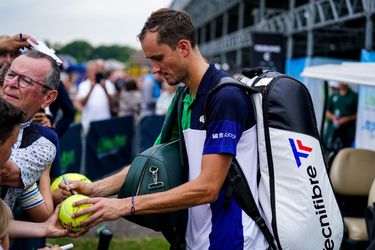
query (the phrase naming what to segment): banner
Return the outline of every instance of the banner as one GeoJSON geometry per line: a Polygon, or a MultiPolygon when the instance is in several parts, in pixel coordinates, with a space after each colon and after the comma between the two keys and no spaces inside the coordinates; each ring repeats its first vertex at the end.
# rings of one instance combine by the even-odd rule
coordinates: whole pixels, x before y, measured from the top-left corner
{"type": "MultiPolygon", "coordinates": [[[[355,147],[364,149],[375,150],[375,87],[360,86],[359,90],[356,128],[355,147]]],[[[375,62],[375,52],[365,51],[367,50],[362,50],[361,55],[361,62],[375,62]]]]}
{"type": "Polygon", "coordinates": [[[105,176],[116,170],[118,170],[131,163],[131,156],[134,126],[133,125],[134,120],[132,115],[115,118],[90,123],[90,128],[86,140],[86,151],[85,168],[87,177],[92,180],[96,180],[105,176]]]}
{"type": "Polygon", "coordinates": [[[257,33],[252,34],[253,41],[253,45],[251,48],[251,56],[250,60],[251,64],[251,67],[261,67],[264,69],[272,70],[280,72],[284,72],[284,43],[285,37],[281,34],[275,34],[257,33]]]}
{"type": "Polygon", "coordinates": [[[147,149],[153,145],[161,130],[162,126],[164,122],[165,116],[159,115],[149,115],[142,118],[141,119],[137,127],[138,142],[137,153],[143,152],[143,151],[147,149]]]}
{"type": "Polygon", "coordinates": [[[60,139],[60,147],[61,173],[79,173],[81,164],[82,145],[81,136],[81,124],[75,124],[68,129],[60,139]]]}

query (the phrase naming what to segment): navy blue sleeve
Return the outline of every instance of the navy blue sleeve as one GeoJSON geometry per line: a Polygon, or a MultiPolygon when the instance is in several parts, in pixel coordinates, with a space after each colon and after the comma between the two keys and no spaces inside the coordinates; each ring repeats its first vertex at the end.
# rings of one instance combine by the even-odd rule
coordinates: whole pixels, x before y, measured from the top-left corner
{"type": "Polygon", "coordinates": [[[59,83],[58,91],[58,95],[56,100],[50,105],[50,109],[53,115],[53,119],[55,120],[59,109],[62,111],[62,115],[58,120],[58,121],[54,121],[55,125],[55,130],[60,138],[66,131],[74,120],[75,115],[76,111],[72,102],[62,82],[59,83]]]}
{"type": "Polygon", "coordinates": [[[206,110],[207,128],[207,134],[203,152],[203,154],[219,154],[226,153],[235,156],[236,152],[237,144],[243,132],[255,125],[255,119],[254,112],[251,101],[247,95],[242,90],[237,87],[231,86],[227,86],[222,88],[216,93],[212,97],[209,102],[206,110]]]}

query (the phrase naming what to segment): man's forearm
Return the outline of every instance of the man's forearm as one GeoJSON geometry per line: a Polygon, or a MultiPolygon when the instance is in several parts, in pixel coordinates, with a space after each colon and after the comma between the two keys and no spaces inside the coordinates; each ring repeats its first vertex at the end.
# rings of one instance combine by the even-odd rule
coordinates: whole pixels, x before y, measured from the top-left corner
{"type": "Polygon", "coordinates": [[[95,86],[96,85],[92,85],[91,84],[90,89],[86,97],[85,97],[80,100],[79,101],[82,106],[85,106],[87,103],[95,86]]]}
{"type": "Polygon", "coordinates": [[[104,197],[116,194],[119,192],[126,177],[129,169],[129,165],[117,173],[113,175],[95,182],[91,184],[93,188],[93,191],[91,196],[96,197],[104,197]]]}

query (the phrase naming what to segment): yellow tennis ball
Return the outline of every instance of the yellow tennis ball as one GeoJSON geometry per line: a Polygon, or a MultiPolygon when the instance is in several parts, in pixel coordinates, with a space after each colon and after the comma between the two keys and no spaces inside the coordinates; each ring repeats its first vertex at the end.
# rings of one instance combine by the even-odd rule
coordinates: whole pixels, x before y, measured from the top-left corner
{"type": "Polygon", "coordinates": [[[50,187],[50,190],[53,191],[57,189],[59,185],[63,180],[63,176],[69,181],[81,181],[85,183],[91,183],[91,181],[85,176],[81,174],[77,173],[67,173],[63,175],[55,179],[52,183],[50,187]]]}
{"type": "Polygon", "coordinates": [[[71,222],[71,230],[74,232],[78,232],[82,230],[82,227],[78,226],[78,222],[79,223],[90,217],[91,213],[87,214],[74,218],[71,217],[73,214],[83,209],[91,206],[91,204],[84,204],[79,206],[73,207],[72,204],[77,201],[88,198],[90,198],[84,195],[77,194],[69,197],[63,201],[59,210],[59,218],[62,225],[66,228],[68,227],[69,222],[71,222]]]}

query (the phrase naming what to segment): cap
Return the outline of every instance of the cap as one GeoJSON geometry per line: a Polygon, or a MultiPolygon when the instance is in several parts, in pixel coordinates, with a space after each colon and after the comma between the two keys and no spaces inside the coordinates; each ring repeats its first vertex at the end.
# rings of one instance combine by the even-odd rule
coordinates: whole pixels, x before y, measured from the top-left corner
{"type": "Polygon", "coordinates": [[[329,83],[328,83],[330,87],[335,88],[339,88],[339,83],[336,81],[329,81],[329,83]]]}

